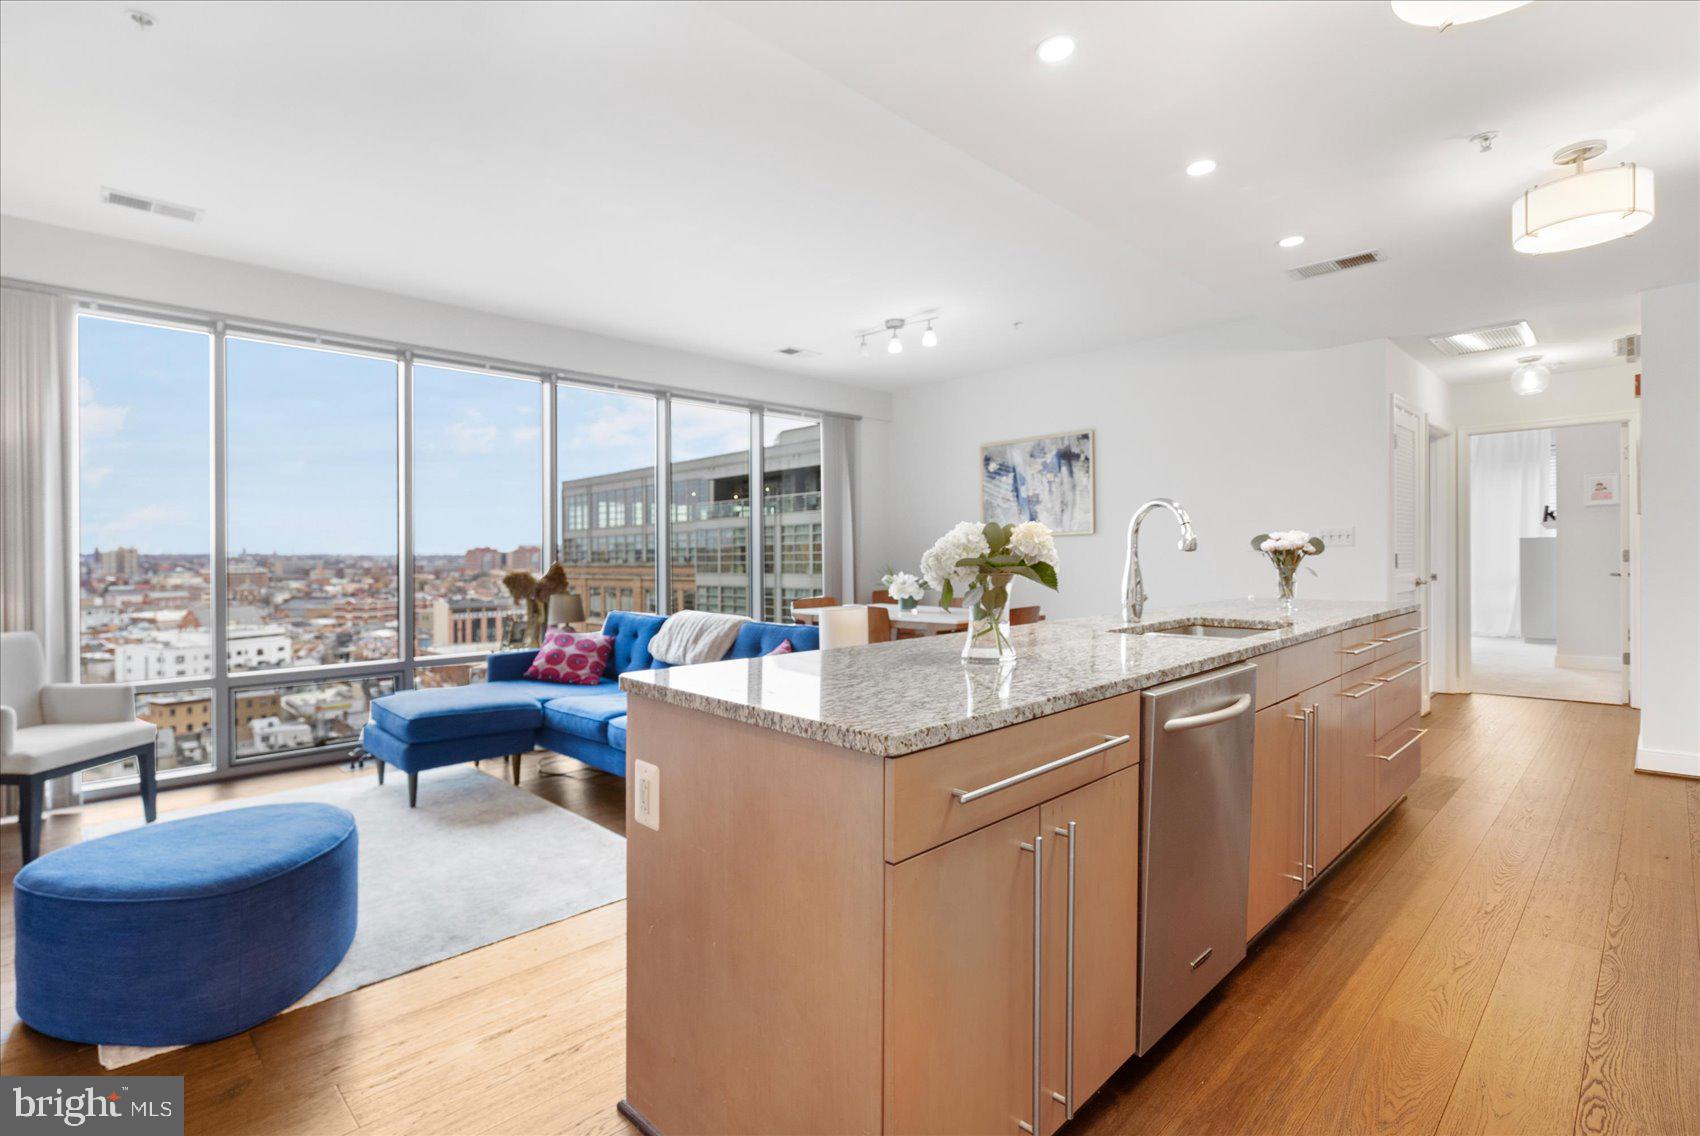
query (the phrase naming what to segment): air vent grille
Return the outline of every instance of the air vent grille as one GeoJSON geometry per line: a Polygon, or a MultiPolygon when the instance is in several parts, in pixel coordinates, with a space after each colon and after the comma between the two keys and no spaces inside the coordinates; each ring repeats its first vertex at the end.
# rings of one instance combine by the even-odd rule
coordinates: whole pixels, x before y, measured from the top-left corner
{"type": "Polygon", "coordinates": [[[1449,356],[1459,356],[1491,351],[1534,346],[1538,341],[1528,321],[1516,321],[1429,337],[1429,341],[1437,350],[1449,356]]]}
{"type": "Polygon", "coordinates": [[[1382,262],[1384,258],[1377,249],[1343,257],[1302,266],[1289,270],[1292,276],[1299,279],[1306,279],[1382,262]]]}
{"type": "Polygon", "coordinates": [[[103,187],[100,194],[104,203],[193,223],[200,220],[204,211],[198,208],[164,201],[136,194],[103,187]]]}
{"type": "Polygon", "coordinates": [[[804,348],[793,346],[788,346],[777,349],[777,353],[791,357],[807,358],[818,357],[820,352],[804,348]]]}
{"type": "Polygon", "coordinates": [[[1614,341],[1614,355],[1632,361],[1639,360],[1641,353],[1641,335],[1637,333],[1620,338],[1614,341]]]}

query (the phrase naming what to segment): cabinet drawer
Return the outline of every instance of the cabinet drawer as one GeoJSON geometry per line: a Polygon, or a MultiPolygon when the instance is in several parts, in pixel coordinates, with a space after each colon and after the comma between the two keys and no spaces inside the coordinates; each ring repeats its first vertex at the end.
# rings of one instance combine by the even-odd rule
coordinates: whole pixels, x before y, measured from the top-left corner
{"type": "Polygon", "coordinates": [[[1138,762],[1140,707],[1138,692],[1108,699],[902,757],[886,759],[885,854],[891,864],[1000,820],[1138,762]],[[1100,751],[998,789],[998,784],[1100,745],[1100,751]],[[1126,738],[1121,744],[1103,745],[1112,738],[1126,738]]]}
{"type": "Polygon", "coordinates": [[[1384,641],[1375,657],[1379,660],[1386,660],[1414,646],[1421,646],[1421,612],[1414,612],[1378,621],[1373,626],[1372,637],[1384,641]]]}
{"type": "Polygon", "coordinates": [[[1262,709],[1341,675],[1344,657],[1341,653],[1343,637],[1337,633],[1278,650],[1251,660],[1257,667],[1256,708],[1262,709]]]}
{"type": "Polygon", "coordinates": [[[1413,647],[1377,665],[1374,679],[1382,683],[1374,692],[1376,733],[1379,738],[1398,727],[1408,719],[1419,714],[1421,705],[1422,662],[1419,647],[1413,647]]]}
{"type": "Polygon", "coordinates": [[[1426,730],[1420,727],[1418,715],[1412,716],[1379,738],[1373,753],[1377,764],[1376,787],[1376,811],[1383,811],[1408,790],[1421,771],[1421,740],[1426,730]]]}

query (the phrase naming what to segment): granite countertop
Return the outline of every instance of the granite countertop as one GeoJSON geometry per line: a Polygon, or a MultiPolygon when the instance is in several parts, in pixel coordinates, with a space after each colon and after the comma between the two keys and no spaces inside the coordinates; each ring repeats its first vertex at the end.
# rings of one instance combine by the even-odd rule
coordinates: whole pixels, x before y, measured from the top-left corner
{"type": "Polygon", "coordinates": [[[1416,609],[1416,604],[1391,602],[1299,601],[1291,625],[1284,625],[1273,600],[1237,600],[1149,612],[1139,628],[1152,630],[1187,621],[1254,624],[1270,630],[1242,638],[1206,638],[1130,633],[1119,619],[1096,618],[1050,621],[1011,629],[1018,662],[1012,667],[960,662],[961,636],[947,635],[864,646],[624,673],[619,684],[629,695],[659,700],[877,756],[896,757],[1251,658],[1266,652],[1416,609]]]}

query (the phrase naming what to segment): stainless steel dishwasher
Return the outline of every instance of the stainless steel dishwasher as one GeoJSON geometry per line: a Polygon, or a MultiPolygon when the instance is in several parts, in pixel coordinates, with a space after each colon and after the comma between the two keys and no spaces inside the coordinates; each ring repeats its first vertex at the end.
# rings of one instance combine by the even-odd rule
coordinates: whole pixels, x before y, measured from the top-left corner
{"type": "Polygon", "coordinates": [[[1256,667],[1244,663],[1143,691],[1141,847],[1138,1026],[1137,1052],[1142,1055],[1245,957],[1256,667]]]}

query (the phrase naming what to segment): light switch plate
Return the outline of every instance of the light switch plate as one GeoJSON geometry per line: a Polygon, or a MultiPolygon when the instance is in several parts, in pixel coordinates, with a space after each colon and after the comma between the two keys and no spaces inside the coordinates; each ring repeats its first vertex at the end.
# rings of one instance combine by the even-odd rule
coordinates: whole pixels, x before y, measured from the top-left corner
{"type": "Polygon", "coordinates": [[[1326,548],[1344,548],[1355,547],[1355,527],[1346,527],[1341,529],[1320,531],[1314,534],[1322,540],[1326,548]]]}
{"type": "Polygon", "coordinates": [[[634,780],[633,787],[634,799],[633,814],[636,822],[657,831],[660,827],[660,770],[655,764],[639,759],[634,761],[634,780]]]}

